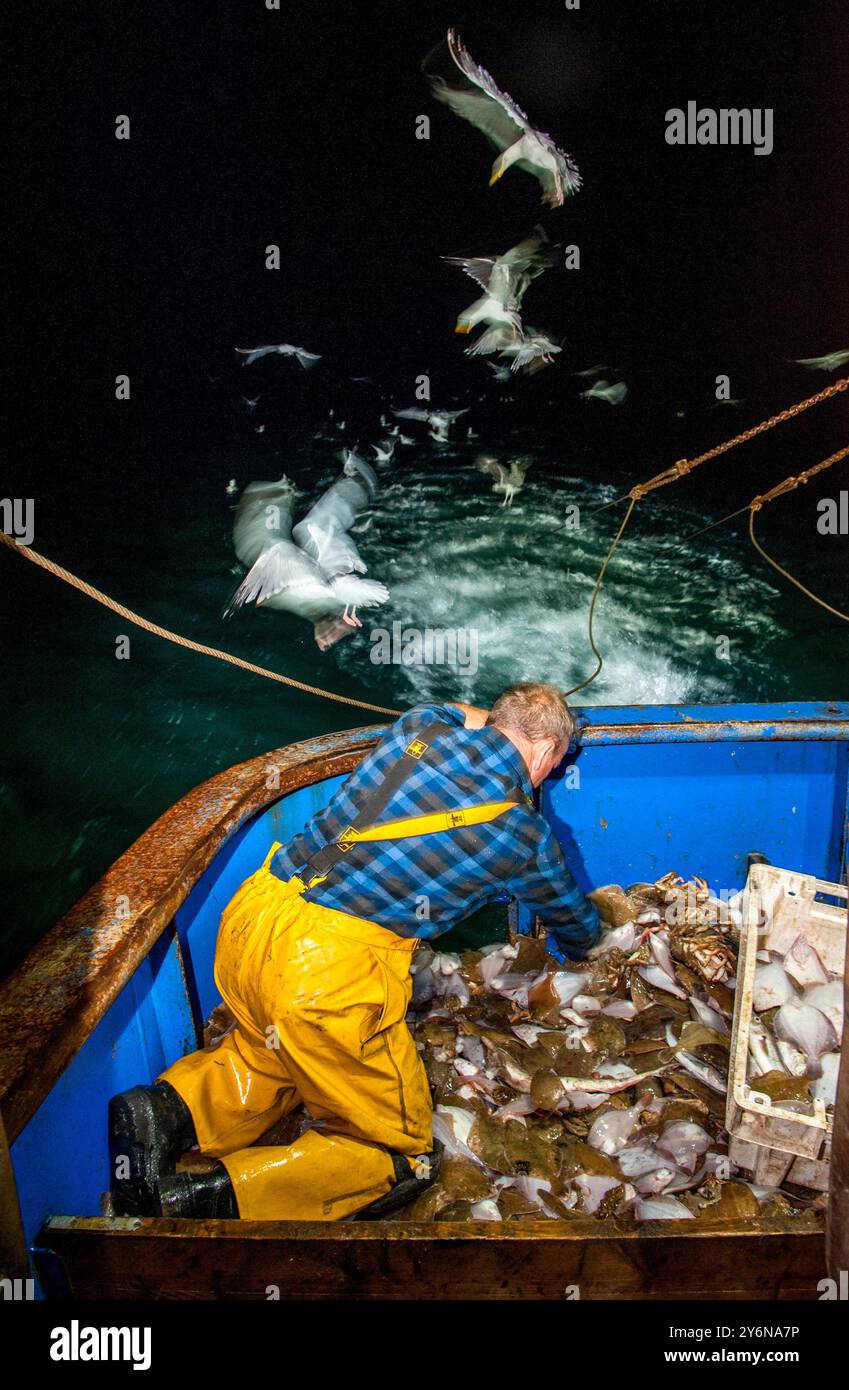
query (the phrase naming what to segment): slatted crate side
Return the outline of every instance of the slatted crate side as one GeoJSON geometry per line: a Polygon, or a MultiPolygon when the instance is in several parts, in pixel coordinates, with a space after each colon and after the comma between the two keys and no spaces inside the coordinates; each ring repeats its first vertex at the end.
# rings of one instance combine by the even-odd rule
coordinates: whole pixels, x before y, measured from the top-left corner
{"type": "Polygon", "coordinates": [[[795,1156],[799,1161],[787,1174],[791,1181],[815,1180],[804,1185],[827,1188],[827,1153],[833,1124],[821,1101],[814,1101],[810,1114],[801,1114],[773,1104],[768,1096],[751,1088],[748,1081],[750,1028],[754,1012],[753,1001],[758,950],[768,948],[784,955],[800,933],[815,947],[829,973],[841,973],[844,967],[847,926],[847,909],[821,900],[825,897],[846,901],[847,887],[769,865],[752,866],[743,899],[743,915],[731,1047],[726,1123],[731,1140],[731,1157],[745,1167],[772,1175],[790,1167],[780,1156],[795,1156]],[[752,1146],[776,1152],[774,1159],[752,1154],[752,1146]]]}

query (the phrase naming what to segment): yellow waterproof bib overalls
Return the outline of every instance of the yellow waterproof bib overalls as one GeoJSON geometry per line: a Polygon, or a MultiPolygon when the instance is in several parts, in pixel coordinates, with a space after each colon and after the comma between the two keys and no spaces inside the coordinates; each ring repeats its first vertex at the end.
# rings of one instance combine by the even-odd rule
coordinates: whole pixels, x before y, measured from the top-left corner
{"type": "MultiPolygon", "coordinates": [[[[271,847],[261,868],[243,883],[222,914],[213,976],[238,1025],[216,1045],[181,1058],[160,1076],[179,1092],[191,1111],[201,1151],[222,1160],[231,1178],[241,1218],[261,1219],[334,1220],[353,1214],[389,1190],[396,1180],[390,1149],[410,1157],[432,1150],[432,1105],[426,1074],[405,1020],[412,989],[410,962],[419,938],[405,938],[375,923],[303,900],[302,893],[328,875],[309,871],[284,883],[271,872],[270,863],[280,844],[271,847]],[[290,1145],[252,1146],[255,1141],[303,1100],[314,1124],[290,1145]]],[[[398,839],[484,823],[527,800],[521,791],[510,800],[369,826],[360,825],[403,779],[411,760],[418,760],[430,747],[424,737],[411,743],[355,823],[311,862],[327,856],[319,867],[333,867],[354,842],[398,839]]],[[[454,725],[434,725],[424,733],[431,737],[454,725]]]]}

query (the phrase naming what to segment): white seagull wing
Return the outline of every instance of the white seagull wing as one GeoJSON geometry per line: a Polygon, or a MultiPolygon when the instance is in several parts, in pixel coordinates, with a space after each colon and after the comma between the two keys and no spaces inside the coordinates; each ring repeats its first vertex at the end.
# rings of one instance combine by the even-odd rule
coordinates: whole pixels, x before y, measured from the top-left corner
{"type": "Polygon", "coordinates": [[[434,95],[461,116],[481,130],[495,147],[501,150],[514,143],[529,126],[528,117],[510,95],[500,90],[489,72],[474,61],[456,31],[450,28],[447,39],[450,56],[470,86],[457,89],[440,79],[432,79],[434,95]]]}
{"type": "Polygon", "coordinates": [[[330,578],[356,571],[364,574],[368,569],[349,533],[331,526],[321,528],[311,521],[306,520],[295,528],[295,536],[303,551],[317,562],[324,573],[330,578]]]}
{"type": "Polygon", "coordinates": [[[276,352],[277,348],[273,346],[262,346],[251,349],[234,349],[238,354],[243,356],[245,359],[242,365],[246,366],[267,355],[276,352]]]}
{"type": "Polygon", "coordinates": [[[225,618],[247,603],[254,602],[258,605],[295,584],[303,581],[308,560],[291,541],[281,541],[264,550],[236,589],[224,613],[225,618]]]}
{"type": "Polygon", "coordinates": [[[442,258],[447,263],[460,267],[485,290],[489,289],[490,278],[499,257],[479,257],[471,258],[444,256],[442,258]]]}

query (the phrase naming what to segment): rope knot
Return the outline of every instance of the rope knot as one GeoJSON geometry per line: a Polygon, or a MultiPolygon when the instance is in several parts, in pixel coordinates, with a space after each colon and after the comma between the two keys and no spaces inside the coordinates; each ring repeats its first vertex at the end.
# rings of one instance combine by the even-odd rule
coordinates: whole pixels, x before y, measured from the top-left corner
{"type": "Polygon", "coordinates": [[[684,476],[690,472],[693,465],[687,458],[676,460],[673,466],[678,476],[684,476]]]}

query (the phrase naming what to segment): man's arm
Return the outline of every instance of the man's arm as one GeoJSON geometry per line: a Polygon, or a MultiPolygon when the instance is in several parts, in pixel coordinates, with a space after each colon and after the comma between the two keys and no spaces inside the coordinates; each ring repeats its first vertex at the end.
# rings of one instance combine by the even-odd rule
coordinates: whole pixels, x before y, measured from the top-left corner
{"type": "Polygon", "coordinates": [[[465,727],[471,729],[477,729],[481,728],[485,725],[489,714],[489,710],[465,704],[458,701],[449,702],[460,709],[463,713],[465,721],[465,727]]]}
{"type": "Polygon", "coordinates": [[[529,910],[539,916],[561,952],[571,959],[581,959],[597,942],[602,934],[599,913],[582,891],[567,866],[558,842],[547,823],[539,815],[534,815],[532,827],[528,816],[531,842],[530,851],[522,870],[504,886],[529,910]]]}

